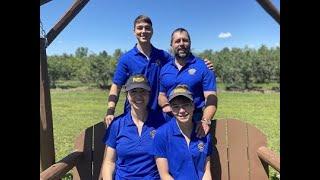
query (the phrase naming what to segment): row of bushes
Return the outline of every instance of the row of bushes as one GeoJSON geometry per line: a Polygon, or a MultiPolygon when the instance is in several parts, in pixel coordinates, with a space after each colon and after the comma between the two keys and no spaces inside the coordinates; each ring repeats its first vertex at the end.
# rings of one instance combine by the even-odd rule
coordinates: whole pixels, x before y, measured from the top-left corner
{"type": "Polygon", "coordinates": [[[98,54],[92,54],[88,55],[88,48],[81,47],[76,50],[75,55],[71,54],[56,55],[52,56],[48,56],[48,71],[50,83],[50,88],[56,88],[56,80],[78,80],[84,83],[96,83],[97,86],[104,89],[107,88],[110,80],[113,76],[117,61],[118,58],[123,54],[120,49],[115,50],[114,54],[111,56],[105,51],[103,51],[98,54]]]}
{"type": "Polygon", "coordinates": [[[225,48],[218,52],[214,52],[211,50],[206,50],[198,55],[203,58],[207,58],[213,61],[215,71],[219,81],[225,84],[227,89],[250,89],[254,88],[252,84],[259,83],[266,83],[275,82],[280,83],[280,47],[272,48],[268,48],[263,45],[258,49],[251,49],[246,47],[241,49],[239,48],[225,48]]]}
{"type": "MultiPolygon", "coordinates": [[[[263,45],[259,49],[241,48],[225,48],[220,51],[206,50],[200,53],[195,54],[199,56],[211,60],[214,66],[218,81],[225,84],[227,89],[252,89],[254,83],[261,83],[280,82],[280,47],[268,48],[263,45]]],[[[105,51],[103,51],[98,54],[88,54],[88,48],[81,47],[76,50],[75,54],[68,54],[48,56],[48,70],[50,81],[50,86],[54,89],[57,80],[79,80],[84,83],[94,83],[101,88],[107,88],[110,84],[110,80],[112,79],[118,58],[124,53],[120,49],[116,49],[112,56],[105,51]]]]}

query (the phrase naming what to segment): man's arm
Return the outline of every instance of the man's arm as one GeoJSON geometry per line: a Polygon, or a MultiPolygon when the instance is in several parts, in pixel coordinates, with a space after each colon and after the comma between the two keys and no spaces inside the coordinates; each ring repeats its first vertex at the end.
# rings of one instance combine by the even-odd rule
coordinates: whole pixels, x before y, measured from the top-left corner
{"type": "Polygon", "coordinates": [[[205,104],[206,102],[205,108],[203,112],[202,120],[212,120],[216,112],[217,108],[217,93],[214,91],[205,91],[204,94],[205,100],[205,104]]]}
{"type": "Polygon", "coordinates": [[[166,158],[156,157],[155,156],[156,163],[160,176],[162,180],[173,180],[173,178],[169,173],[168,162],[166,158]]]}
{"type": "Polygon", "coordinates": [[[203,123],[198,123],[196,129],[197,137],[201,138],[208,134],[210,130],[211,121],[215,114],[217,109],[217,96],[215,91],[206,91],[204,92],[205,102],[206,104],[204,109],[201,121],[203,123]]]}
{"type": "Polygon", "coordinates": [[[162,109],[162,111],[168,113],[166,112],[171,112],[172,110],[170,106],[167,98],[164,92],[160,92],[158,98],[158,103],[159,105],[162,109]]]}
{"type": "Polygon", "coordinates": [[[111,122],[114,118],[115,109],[118,101],[121,88],[121,86],[119,86],[113,83],[111,86],[108,98],[108,107],[106,115],[104,119],[104,122],[107,127],[108,127],[111,122]]]}
{"type": "Polygon", "coordinates": [[[205,170],[204,171],[204,175],[202,179],[203,180],[212,180],[211,172],[210,165],[210,157],[209,155],[206,159],[205,170]]]}

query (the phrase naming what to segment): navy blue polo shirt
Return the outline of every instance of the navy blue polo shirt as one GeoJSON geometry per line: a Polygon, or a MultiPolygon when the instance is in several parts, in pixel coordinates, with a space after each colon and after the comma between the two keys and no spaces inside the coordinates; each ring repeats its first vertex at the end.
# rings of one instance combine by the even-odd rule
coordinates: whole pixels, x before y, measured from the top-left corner
{"type": "Polygon", "coordinates": [[[175,118],[172,118],[170,121],[159,128],[158,129],[153,142],[152,154],[158,157],[166,158],[168,162],[169,170],[170,175],[176,180],[197,180],[201,180],[204,174],[206,158],[212,154],[212,142],[210,133],[202,138],[197,138],[195,131],[196,124],[194,124],[194,128],[191,135],[191,139],[188,147],[187,143],[179,128],[175,118]]]}
{"type": "MultiPolygon", "coordinates": [[[[116,85],[121,86],[125,84],[127,80],[131,75],[140,74],[144,74],[150,83],[151,89],[150,99],[148,107],[154,110],[161,110],[158,105],[159,83],[159,76],[161,67],[172,59],[171,55],[167,52],[156,48],[152,46],[150,57],[148,61],[147,57],[138,50],[136,44],[135,47],[120,57],[114,74],[113,81],[116,85]]],[[[126,99],[125,108],[125,113],[130,105],[126,99]]]]}
{"type": "Polygon", "coordinates": [[[152,142],[157,128],[163,124],[164,122],[162,118],[156,119],[158,115],[154,115],[152,111],[150,112],[148,117],[142,128],[141,136],[139,136],[137,128],[132,119],[130,111],[127,113],[122,115],[115,118],[112,122],[110,126],[106,131],[104,139],[105,144],[112,148],[116,150],[117,155],[115,165],[115,179],[160,179],[154,158],[150,153],[152,146],[152,142]]]}
{"type": "Polygon", "coordinates": [[[173,59],[162,68],[160,74],[160,92],[166,93],[167,97],[175,87],[180,84],[185,84],[189,86],[189,91],[193,94],[194,102],[196,109],[202,109],[205,105],[205,100],[203,92],[206,91],[216,91],[216,80],[215,73],[211,70],[209,70],[203,60],[194,56],[191,54],[188,58],[185,66],[179,71],[175,63],[175,60],[173,59]]]}

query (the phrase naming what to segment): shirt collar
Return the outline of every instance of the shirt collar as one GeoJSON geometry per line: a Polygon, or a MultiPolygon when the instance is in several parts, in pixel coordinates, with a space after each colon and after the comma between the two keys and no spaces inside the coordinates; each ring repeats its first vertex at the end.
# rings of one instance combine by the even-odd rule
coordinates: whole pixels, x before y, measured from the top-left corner
{"type": "MultiPolygon", "coordinates": [[[[142,54],[137,47],[137,42],[133,48],[134,55],[137,55],[142,54]]],[[[151,57],[155,49],[153,45],[151,43],[151,50],[150,57],[151,57]]]]}
{"type": "MultiPolygon", "coordinates": [[[[136,126],[132,118],[130,110],[127,112],[127,119],[128,117],[126,125],[127,127],[132,126],[136,126]]],[[[149,111],[147,119],[144,124],[146,125],[150,123],[152,121],[148,120],[150,119],[150,113],[149,111]]]]}
{"type": "Polygon", "coordinates": [[[130,110],[127,112],[127,118],[128,118],[126,122],[126,126],[128,127],[131,126],[135,126],[135,125],[132,118],[130,110]]]}
{"type": "MultiPolygon", "coordinates": [[[[173,135],[182,135],[182,134],[178,125],[177,121],[175,117],[174,116],[171,120],[171,124],[173,128],[173,135]]],[[[193,121],[193,129],[191,135],[191,137],[194,136],[195,132],[196,125],[193,121]]]]}
{"type": "MultiPolygon", "coordinates": [[[[194,63],[196,60],[195,56],[190,52],[190,54],[186,60],[186,65],[194,63]]],[[[171,64],[174,66],[176,66],[175,62],[175,58],[172,58],[171,64]]]]}

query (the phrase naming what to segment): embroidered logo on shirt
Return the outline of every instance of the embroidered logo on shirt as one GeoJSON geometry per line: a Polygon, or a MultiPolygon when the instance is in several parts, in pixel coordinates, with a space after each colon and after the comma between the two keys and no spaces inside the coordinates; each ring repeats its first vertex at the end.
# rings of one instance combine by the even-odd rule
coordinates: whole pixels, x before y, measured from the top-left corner
{"type": "Polygon", "coordinates": [[[152,130],[151,132],[150,130],[150,135],[153,140],[155,135],[156,131],[156,130],[152,130]]]}
{"type": "Polygon", "coordinates": [[[204,150],[204,142],[203,141],[199,141],[198,148],[200,152],[203,152],[204,150]]]}
{"type": "Polygon", "coordinates": [[[188,72],[190,75],[194,75],[196,71],[196,69],[192,68],[193,69],[189,69],[188,72]]]}

